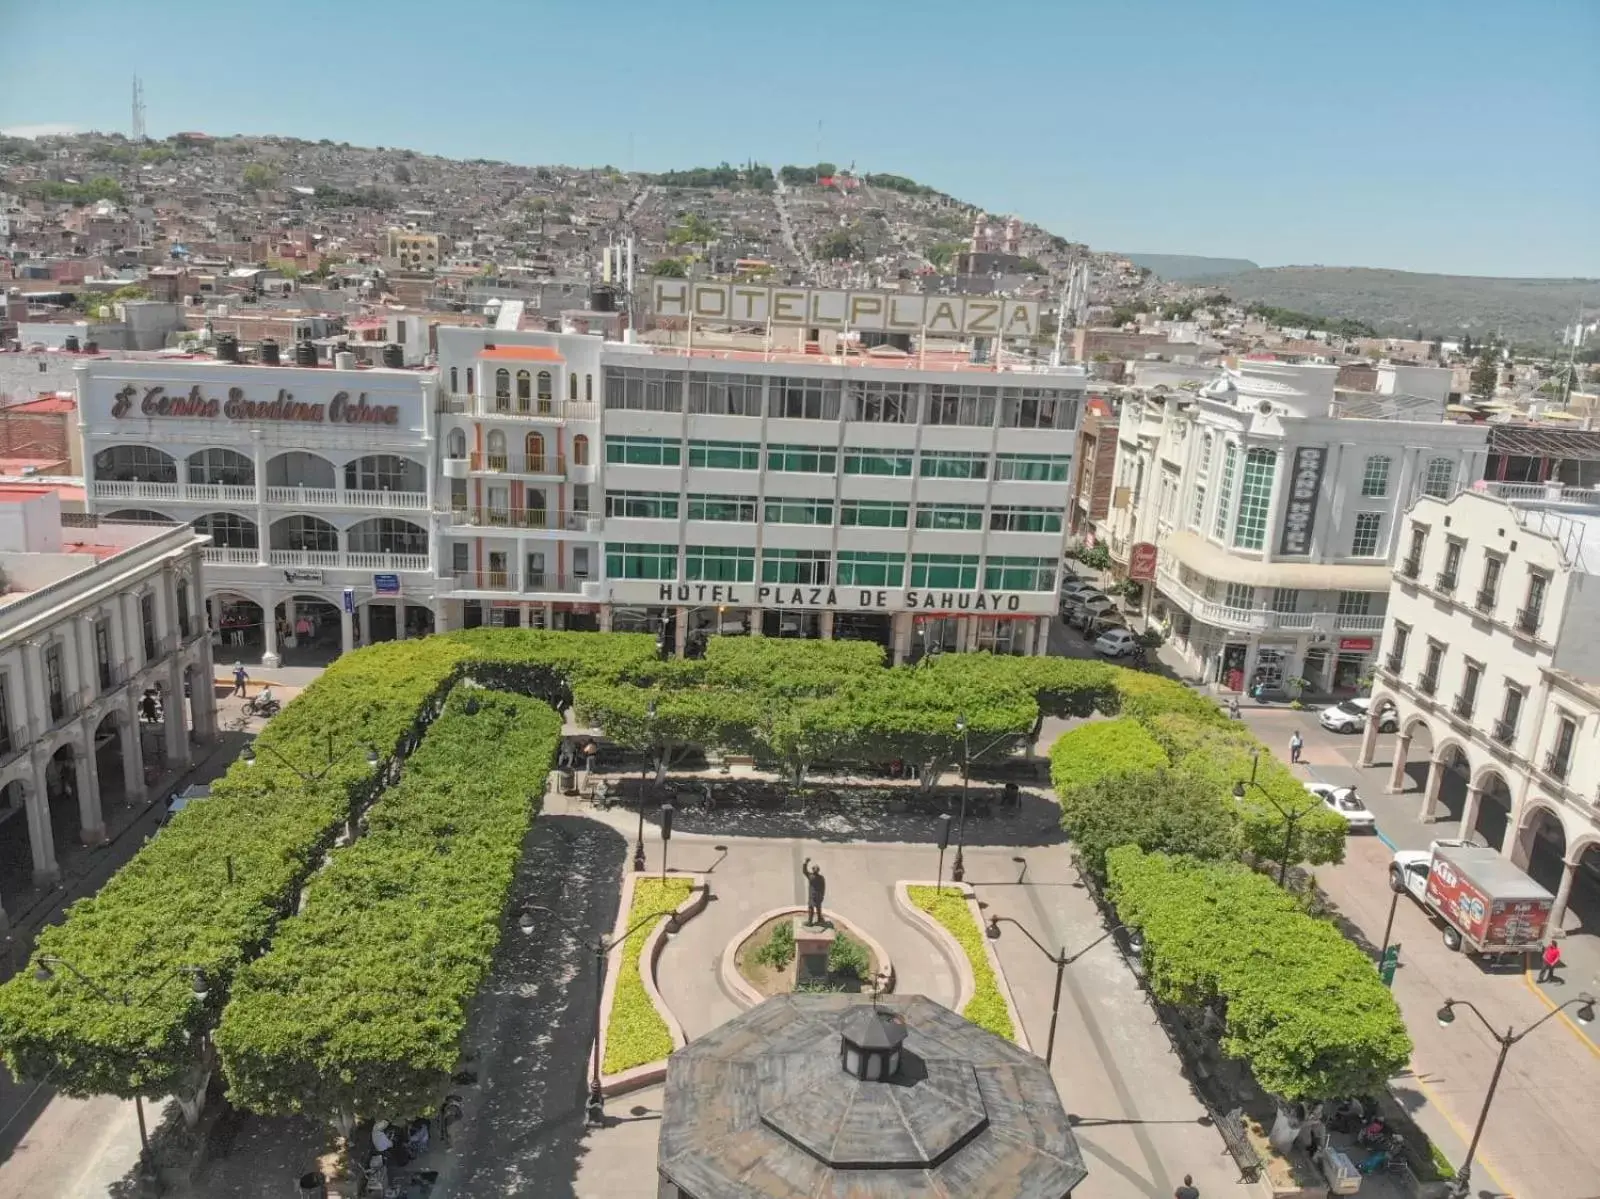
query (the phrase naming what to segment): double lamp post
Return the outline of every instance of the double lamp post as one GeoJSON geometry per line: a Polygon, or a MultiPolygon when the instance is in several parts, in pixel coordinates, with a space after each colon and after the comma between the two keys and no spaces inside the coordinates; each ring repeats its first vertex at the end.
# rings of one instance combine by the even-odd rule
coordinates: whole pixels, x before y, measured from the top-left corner
{"type": "Polygon", "coordinates": [[[1056,971],[1045,1059],[1047,1067],[1052,1063],[1053,1047],[1057,1026],[1062,986],[1066,967],[1118,932],[1132,933],[1125,925],[1119,924],[1113,926],[1076,952],[1069,954],[1064,947],[1058,952],[1052,952],[1021,923],[1010,917],[991,915],[984,930],[990,939],[998,940],[1001,936],[1000,923],[1008,923],[1018,928],[1029,941],[1055,965],[1056,971]]]}
{"type": "Polygon", "coordinates": [[[1284,818],[1286,831],[1278,876],[1278,886],[1284,887],[1293,849],[1295,832],[1299,821],[1323,805],[1318,801],[1298,810],[1286,810],[1256,778],[1259,761],[1259,749],[1251,753],[1252,765],[1249,781],[1242,780],[1235,782],[1233,789],[1234,798],[1242,800],[1246,797],[1248,788],[1254,788],[1265,801],[1284,818]]]}

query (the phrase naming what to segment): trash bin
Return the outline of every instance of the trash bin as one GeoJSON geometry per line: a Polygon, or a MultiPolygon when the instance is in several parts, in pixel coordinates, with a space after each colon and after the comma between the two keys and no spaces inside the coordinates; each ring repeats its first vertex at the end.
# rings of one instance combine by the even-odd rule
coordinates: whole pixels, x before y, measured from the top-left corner
{"type": "Polygon", "coordinates": [[[1016,808],[1019,804],[1019,787],[1014,781],[1008,781],[1004,784],[1003,797],[1003,805],[1008,808],[1016,808]]]}
{"type": "Polygon", "coordinates": [[[316,1170],[300,1175],[297,1192],[299,1199],[327,1199],[328,1192],[324,1175],[316,1170]]]}
{"type": "Polygon", "coordinates": [[[577,793],[576,778],[576,772],[569,768],[563,768],[560,772],[560,788],[563,794],[571,796],[577,793]]]}

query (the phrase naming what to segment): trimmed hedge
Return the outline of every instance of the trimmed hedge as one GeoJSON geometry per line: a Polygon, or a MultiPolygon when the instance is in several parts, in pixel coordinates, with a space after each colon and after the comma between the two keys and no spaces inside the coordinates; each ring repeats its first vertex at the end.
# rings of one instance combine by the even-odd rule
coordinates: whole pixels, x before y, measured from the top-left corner
{"type": "Polygon", "coordinates": [[[1131,844],[1144,850],[1183,854],[1206,860],[1237,860],[1241,846],[1241,817],[1233,798],[1190,775],[1181,774],[1164,767],[1134,773],[1110,774],[1098,780],[1080,784],[1063,793],[1062,822],[1071,837],[1083,870],[1099,882],[1105,879],[1107,854],[1117,848],[1131,844]]]}
{"type": "Polygon", "coordinates": [[[1167,753],[1138,720],[1125,718],[1089,722],[1060,736],[1049,751],[1051,779],[1065,810],[1072,789],[1111,777],[1146,773],[1169,765],[1167,753]]]}
{"type": "Polygon", "coordinates": [[[1124,846],[1108,854],[1108,896],[1121,920],[1144,933],[1143,963],[1153,992],[1163,1001],[1194,1006],[1220,1000],[1226,1005],[1226,1030],[1220,1046],[1230,1056],[1247,1060],[1259,1084],[1287,1100],[1316,1100],[1375,1093],[1408,1064],[1412,1045],[1395,1001],[1364,953],[1327,921],[1311,917],[1270,880],[1235,864],[1203,863],[1124,846]]]}
{"type": "Polygon", "coordinates": [[[913,904],[931,916],[953,936],[967,957],[975,979],[974,995],[960,1014],[969,1021],[1008,1040],[1015,1041],[1015,1032],[1008,1009],[983,945],[983,935],[972,916],[963,892],[958,889],[941,889],[925,886],[907,886],[908,896],[913,904]]]}
{"type": "Polygon", "coordinates": [[[608,1075],[667,1058],[675,1049],[670,1031],[650,1000],[641,975],[642,950],[648,938],[661,921],[646,921],[652,913],[673,911],[688,899],[694,887],[689,879],[641,877],[636,880],[627,928],[643,920],[648,922],[632,931],[623,947],[607,1026],[603,1070],[608,1075]]]}
{"type": "Polygon", "coordinates": [[[415,1115],[434,1109],[459,1056],[469,1002],[487,974],[500,936],[501,915],[561,732],[561,719],[544,702],[500,692],[458,688],[407,763],[402,778],[367,812],[368,834],[332,858],[308,885],[302,912],[280,923],[271,951],[238,972],[215,1040],[234,1104],[264,1114],[304,1113],[331,1120],[341,1113],[415,1115]]]}

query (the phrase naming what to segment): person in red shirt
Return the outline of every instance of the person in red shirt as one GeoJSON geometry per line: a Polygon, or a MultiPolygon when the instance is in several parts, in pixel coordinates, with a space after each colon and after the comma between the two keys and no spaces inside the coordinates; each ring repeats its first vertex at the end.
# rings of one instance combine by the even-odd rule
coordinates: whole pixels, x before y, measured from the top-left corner
{"type": "Polygon", "coordinates": [[[1561,952],[1555,940],[1552,939],[1542,953],[1542,967],[1536,980],[1539,984],[1549,981],[1560,981],[1556,976],[1556,971],[1561,963],[1561,952]]]}

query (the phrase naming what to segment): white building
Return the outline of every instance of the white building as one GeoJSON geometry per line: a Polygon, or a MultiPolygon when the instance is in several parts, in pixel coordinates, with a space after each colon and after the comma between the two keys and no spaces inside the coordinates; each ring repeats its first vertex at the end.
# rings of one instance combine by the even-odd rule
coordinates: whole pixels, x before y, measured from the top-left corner
{"type": "Polygon", "coordinates": [[[58,495],[47,487],[0,487],[0,565],[5,587],[0,599],[0,847],[0,896],[21,891],[29,874],[35,884],[51,884],[61,876],[61,858],[75,845],[103,842],[112,805],[144,803],[148,782],[190,766],[190,732],[201,741],[216,736],[211,647],[201,606],[203,537],[189,527],[101,522],[63,528],[58,495]],[[155,689],[162,698],[141,714],[141,699],[155,689]]]}
{"type": "MultiPolygon", "coordinates": [[[[1429,763],[1422,800],[1422,819],[1459,818],[1461,835],[1483,838],[1557,894],[1557,926],[1568,907],[1592,930],[1600,929],[1600,637],[1600,491],[1551,485],[1487,483],[1447,498],[1422,497],[1407,513],[1387,616],[1384,656],[1373,692],[1374,705],[1392,701],[1401,715],[1389,790],[1405,790],[1407,760],[1421,757],[1429,763]]],[[[1374,761],[1377,733],[1373,724],[1362,745],[1362,764],[1374,761]]]]}
{"type": "Polygon", "coordinates": [[[303,636],[347,649],[356,643],[432,631],[435,573],[430,522],[435,482],[433,428],[435,377],[432,372],[238,364],[206,358],[138,361],[89,360],[78,365],[78,395],[89,510],[112,519],[178,520],[209,535],[206,601],[225,656],[260,655],[270,667],[303,636]]]}
{"type": "Polygon", "coordinates": [[[1118,472],[1112,510],[1104,526],[1113,556],[1125,561],[1131,544],[1150,541],[1159,547],[1153,609],[1194,677],[1238,690],[1258,679],[1272,688],[1298,676],[1314,691],[1353,688],[1370,669],[1383,618],[1398,516],[1419,492],[1448,494],[1459,481],[1482,477],[1486,438],[1484,426],[1446,420],[1444,391],[1424,397],[1335,392],[1336,367],[1245,360],[1200,388],[1127,398],[1119,422],[1118,472]]]}

